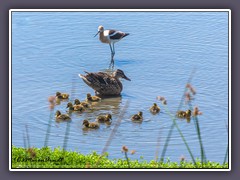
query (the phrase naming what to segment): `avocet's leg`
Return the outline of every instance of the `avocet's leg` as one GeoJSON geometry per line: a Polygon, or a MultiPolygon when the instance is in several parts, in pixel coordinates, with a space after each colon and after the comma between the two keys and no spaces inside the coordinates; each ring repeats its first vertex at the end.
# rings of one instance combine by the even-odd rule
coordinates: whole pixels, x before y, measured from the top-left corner
{"type": "Polygon", "coordinates": [[[114,67],[114,60],[112,55],[111,61],[109,65],[109,69],[113,69],[114,67]]]}
{"type": "Polygon", "coordinates": [[[113,49],[111,45],[111,43],[109,43],[110,48],[111,52],[111,56],[113,59],[114,54],[113,49]]]}
{"type": "Polygon", "coordinates": [[[115,51],[114,42],[113,45],[113,57],[115,55],[115,51]]]}
{"type": "Polygon", "coordinates": [[[114,58],[113,60],[114,57],[114,53],[115,55],[114,49],[113,51],[114,45],[113,43],[113,47],[112,49],[111,43],[109,43],[110,48],[111,52],[111,61],[109,67],[110,69],[111,65],[113,69],[114,65],[114,58]]]}

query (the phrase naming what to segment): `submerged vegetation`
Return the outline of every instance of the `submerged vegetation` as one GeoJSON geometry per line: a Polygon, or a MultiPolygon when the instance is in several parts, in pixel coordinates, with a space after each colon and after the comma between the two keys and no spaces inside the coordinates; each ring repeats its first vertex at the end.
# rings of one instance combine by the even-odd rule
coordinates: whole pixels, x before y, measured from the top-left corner
{"type": "MultiPolygon", "coordinates": [[[[179,163],[175,162],[171,162],[168,160],[165,162],[158,162],[153,160],[148,162],[143,160],[132,160],[128,158],[126,159],[116,159],[110,160],[107,153],[100,155],[95,152],[85,155],[75,151],[75,152],[66,151],[62,149],[58,148],[53,149],[53,150],[48,147],[40,148],[42,149],[36,148],[27,148],[29,149],[22,148],[18,148],[12,145],[12,168],[207,168],[215,168],[220,169],[218,168],[228,169],[228,163],[220,164],[221,163],[212,162],[208,161],[202,164],[200,160],[196,160],[196,164],[182,160],[179,163]]],[[[127,155],[128,150],[124,145],[123,152],[127,155]]]]}

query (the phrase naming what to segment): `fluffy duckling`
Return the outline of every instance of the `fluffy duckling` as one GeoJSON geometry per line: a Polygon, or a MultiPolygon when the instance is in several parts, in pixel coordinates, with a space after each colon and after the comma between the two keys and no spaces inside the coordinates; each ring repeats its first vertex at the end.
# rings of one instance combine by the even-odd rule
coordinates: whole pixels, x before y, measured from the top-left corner
{"type": "Polygon", "coordinates": [[[178,113],[176,114],[178,118],[190,118],[191,116],[191,110],[189,110],[183,111],[181,110],[176,112],[178,113]]]}
{"type": "Polygon", "coordinates": [[[101,98],[97,96],[91,96],[91,95],[89,92],[87,95],[86,101],[96,102],[101,101],[101,98]]]}
{"type": "Polygon", "coordinates": [[[55,114],[56,119],[59,120],[69,120],[72,119],[68,116],[70,115],[65,114],[61,114],[61,113],[58,109],[55,114]]]}
{"type": "Polygon", "coordinates": [[[86,102],[80,102],[80,100],[79,99],[75,99],[74,104],[75,105],[81,105],[85,108],[90,108],[90,104],[86,102]]]}
{"type": "Polygon", "coordinates": [[[112,121],[112,115],[110,114],[106,114],[105,116],[101,115],[96,118],[97,121],[102,123],[104,122],[108,123],[106,122],[110,122],[111,119],[112,121]]]}
{"type": "Polygon", "coordinates": [[[69,108],[70,111],[78,111],[83,112],[84,111],[84,107],[81,105],[74,105],[70,102],[68,103],[66,108],[69,108]]]}
{"type": "Polygon", "coordinates": [[[191,116],[191,110],[187,110],[186,113],[186,118],[190,118],[191,116]]]}
{"type": "Polygon", "coordinates": [[[155,102],[151,108],[150,107],[150,111],[152,114],[156,114],[160,112],[160,108],[155,102]]]}
{"type": "Polygon", "coordinates": [[[56,97],[59,99],[68,99],[69,98],[69,94],[65,93],[56,92],[56,97]]]}
{"type": "Polygon", "coordinates": [[[142,117],[143,114],[140,110],[139,113],[132,116],[131,119],[133,121],[142,121],[143,119],[143,115],[142,117]]]}
{"type": "Polygon", "coordinates": [[[179,110],[178,112],[177,110],[176,116],[179,118],[185,118],[186,116],[186,112],[181,110],[179,110]]]}
{"type": "Polygon", "coordinates": [[[83,126],[86,128],[96,129],[99,128],[99,123],[97,122],[89,122],[88,120],[84,120],[83,122],[83,126]]]}

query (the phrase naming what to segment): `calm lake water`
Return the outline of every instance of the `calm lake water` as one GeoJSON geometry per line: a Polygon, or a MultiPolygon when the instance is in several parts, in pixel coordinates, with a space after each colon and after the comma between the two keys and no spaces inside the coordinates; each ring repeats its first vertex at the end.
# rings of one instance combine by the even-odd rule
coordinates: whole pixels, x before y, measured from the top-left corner
{"type": "MultiPolygon", "coordinates": [[[[47,145],[51,147],[63,147],[69,150],[77,150],[85,154],[95,151],[101,153],[116,123],[120,113],[125,104],[129,103],[128,107],[119,127],[108,148],[109,158],[122,158],[121,148],[124,144],[131,150],[136,150],[135,155],[129,155],[130,158],[135,159],[153,160],[157,154],[161,155],[166,138],[172,124],[172,120],[161,103],[155,98],[162,95],[167,99],[168,109],[174,114],[177,110],[184,92],[185,86],[193,70],[196,70],[192,77],[191,85],[197,90],[192,106],[198,106],[203,113],[199,118],[202,139],[208,160],[222,163],[224,159],[228,142],[228,12],[222,12],[12,12],[12,144],[18,147],[24,147],[24,138],[27,126],[30,146],[41,147],[47,145]],[[103,25],[107,29],[111,27],[131,34],[115,45],[115,68],[122,69],[131,81],[122,80],[124,88],[121,97],[105,99],[95,107],[98,109],[91,113],[86,112],[82,114],[73,113],[71,123],[56,123],[54,116],[56,109],[66,113],[66,102],[62,102],[51,111],[49,107],[48,97],[54,95],[57,91],[70,93],[70,102],[76,98],[84,100],[87,93],[95,93],[78,77],[79,73],[89,72],[106,71],[110,62],[110,50],[108,44],[102,44],[97,37],[93,37],[96,33],[99,25],[103,25]],[[101,123],[100,130],[82,131],[82,121],[86,118],[94,121],[97,115],[108,112],[113,114],[113,121],[110,127],[101,123]],[[130,116],[142,110],[145,119],[141,124],[131,122],[130,116]],[[159,115],[152,115],[149,111],[149,107],[156,102],[162,110],[159,115]]],[[[174,128],[165,157],[169,157],[173,161],[178,161],[183,156],[188,160],[192,160],[176,128],[174,128]]],[[[184,120],[177,119],[178,126],[182,131],[195,157],[201,158],[198,138],[193,120],[189,124],[184,120]]],[[[184,103],[181,109],[185,110],[190,107],[184,103]]]]}

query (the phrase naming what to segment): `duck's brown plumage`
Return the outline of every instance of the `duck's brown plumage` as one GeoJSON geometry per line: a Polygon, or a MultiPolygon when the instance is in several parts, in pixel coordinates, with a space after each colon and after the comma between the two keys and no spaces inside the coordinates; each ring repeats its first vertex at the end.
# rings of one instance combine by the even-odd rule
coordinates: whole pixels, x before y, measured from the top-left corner
{"type": "Polygon", "coordinates": [[[66,108],[69,108],[70,111],[76,111],[83,112],[85,110],[83,106],[81,104],[77,105],[74,105],[70,102],[68,103],[66,108]]]}
{"type": "Polygon", "coordinates": [[[158,107],[158,106],[155,102],[151,108],[150,107],[150,111],[152,114],[156,114],[160,112],[160,107],[158,107]]]}
{"type": "Polygon", "coordinates": [[[86,102],[80,102],[80,100],[79,99],[75,99],[74,104],[75,105],[81,105],[85,108],[90,108],[90,104],[86,102]]]}
{"type": "Polygon", "coordinates": [[[190,118],[191,116],[191,110],[187,110],[185,111],[179,110],[181,111],[177,111],[176,116],[179,118],[190,118]]]}
{"type": "Polygon", "coordinates": [[[132,116],[131,119],[133,121],[135,121],[138,122],[136,121],[141,122],[143,119],[143,114],[140,110],[139,113],[132,116]]]}
{"type": "Polygon", "coordinates": [[[99,128],[99,123],[97,122],[89,122],[88,120],[84,120],[83,122],[83,126],[86,128],[95,129],[99,128]]]}
{"type": "Polygon", "coordinates": [[[55,116],[56,119],[59,120],[71,120],[70,116],[66,114],[60,114],[62,113],[58,110],[57,109],[55,116]]]}
{"type": "Polygon", "coordinates": [[[92,73],[86,72],[86,75],[79,75],[87,85],[94,89],[97,94],[102,95],[107,95],[105,96],[112,95],[120,95],[121,92],[123,88],[122,84],[119,79],[119,78],[123,78],[130,81],[131,80],[127,77],[126,76],[122,70],[118,69],[112,74],[112,75],[108,73],[102,72],[98,72],[92,73]]]}
{"type": "Polygon", "coordinates": [[[64,93],[56,92],[56,98],[61,99],[68,99],[69,98],[69,94],[68,93],[64,93]]]}
{"type": "Polygon", "coordinates": [[[112,115],[111,114],[107,114],[104,116],[105,115],[101,115],[96,118],[97,122],[110,122],[111,118],[112,120],[112,115]]]}

